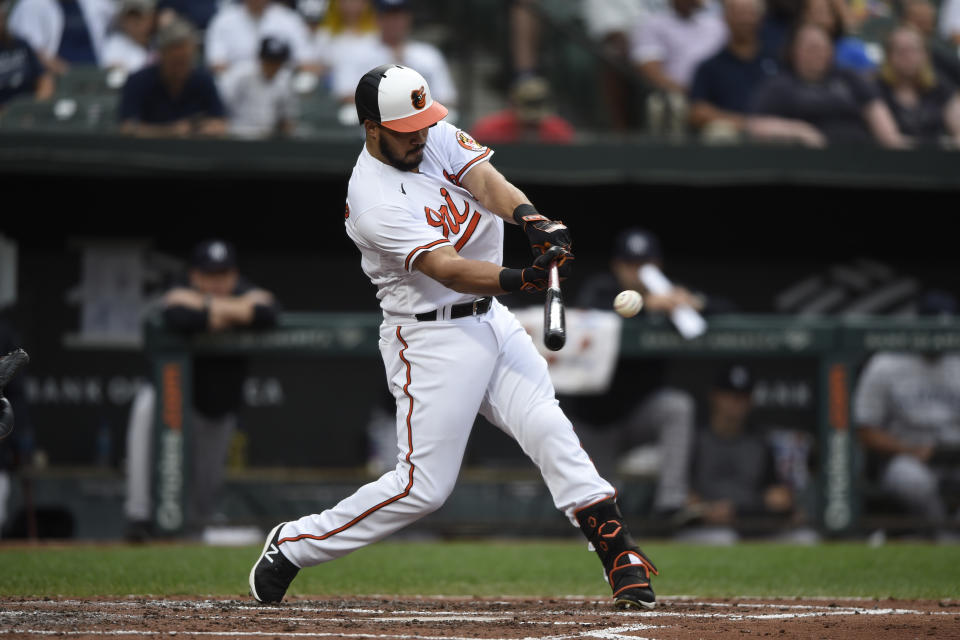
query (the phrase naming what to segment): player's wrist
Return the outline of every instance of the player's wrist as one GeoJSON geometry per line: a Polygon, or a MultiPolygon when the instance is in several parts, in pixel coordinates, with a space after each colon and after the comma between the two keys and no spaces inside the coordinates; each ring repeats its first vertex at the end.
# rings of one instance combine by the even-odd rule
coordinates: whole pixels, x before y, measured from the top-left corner
{"type": "Polygon", "coordinates": [[[513,292],[520,291],[523,286],[523,275],[521,269],[509,268],[503,268],[499,274],[499,285],[502,290],[506,292],[513,292]]]}
{"type": "Polygon", "coordinates": [[[524,228],[527,223],[539,220],[546,220],[548,219],[539,213],[532,204],[525,203],[517,206],[513,212],[512,217],[521,228],[524,228]]]}

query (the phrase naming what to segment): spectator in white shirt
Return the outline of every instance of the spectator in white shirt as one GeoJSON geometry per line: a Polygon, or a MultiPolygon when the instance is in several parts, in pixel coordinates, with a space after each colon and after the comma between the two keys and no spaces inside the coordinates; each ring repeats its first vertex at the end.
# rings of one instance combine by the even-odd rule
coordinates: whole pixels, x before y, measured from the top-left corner
{"type": "Polygon", "coordinates": [[[132,73],[144,67],[152,61],[151,39],[155,24],[155,0],[120,0],[114,31],[107,37],[101,61],[101,67],[108,69],[119,69],[128,73],[132,73]]]}
{"type": "Polygon", "coordinates": [[[216,73],[221,73],[237,62],[257,60],[259,45],[264,37],[272,36],[283,40],[290,44],[292,60],[295,66],[302,68],[312,67],[315,63],[308,30],[305,21],[296,11],[271,0],[244,0],[226,5],[213,17],[206,34],[205,50],[207,66],[216,73]]]}
{"type": "Polygon", "coordinates": [[[343,103],[352,105],[357,83],[366,72],[382,64],[393,63],[416,69],[428,82],[434,99],[450,108],[457,103],[457,91],[442,53],[431,44],[409,40],[413,19],[408,0],[377,0],[377,16],[381,37],[373,46],[361,45],[352,47],[344,55],[344,59],[333,69],[333,93],[343,103]]]}
{"type": "Polygon", "coordinates": [[[71,64],[95,64],[99,62],[108,29],[115,12],[115,3],[111,0],[20,0],[15,6],[9,18],[9,31],[30,43],[42,61],[50,70],[61,74],[66,72],[71,64]]]}
{"type": "Polygon", "coordinates": [[[727,40],[727,28],[720,15],[710,8],[704,6],[703,0],[671,0],[671,10],[651,15],[639,23],[634,31],[631,44],[631,58],[643,78],[655,88],[671,94],[686,94],[691,84],[695,70],[700,63],[720,50],[727,40]]]}
{"type": "Polygon", "coordinates": [[[228,110],[230,134],[246,138],[262,138],[278,135],[288,135],[293,132],[298,114],[298,104],[296,94],[292,86],[293,75],[288,65],[291,54],[289,44],[277,38],[267,36],[261,43],[258,59],[239,62],[233,65],[218,78],[219,90],[228,110]]]}

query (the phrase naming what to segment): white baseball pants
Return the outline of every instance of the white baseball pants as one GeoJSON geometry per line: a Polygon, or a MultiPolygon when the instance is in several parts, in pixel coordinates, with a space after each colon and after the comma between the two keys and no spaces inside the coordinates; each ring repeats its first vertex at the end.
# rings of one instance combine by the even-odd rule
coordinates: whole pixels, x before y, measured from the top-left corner
{"type": "Polygon", "coordinates": [[[385,322],[380,331],[380,346],[389,385],[397,404],[398,462],[396,468],[320,514],[309,515],[287,524],[280,531],[280,547],[285,556],[298,567],[313,566],[339,557],[381,539],[439,508],[452,492],[477,412],[515,439],[540,470],[556,505],[575,524],[574,511],[615,494],[611,485],[600,477],[558,404],[545,360],[539,355],[529,336],[508,310],[494,300],[487,314],[443,321],[431,321],[399,325],[385,322]]]}

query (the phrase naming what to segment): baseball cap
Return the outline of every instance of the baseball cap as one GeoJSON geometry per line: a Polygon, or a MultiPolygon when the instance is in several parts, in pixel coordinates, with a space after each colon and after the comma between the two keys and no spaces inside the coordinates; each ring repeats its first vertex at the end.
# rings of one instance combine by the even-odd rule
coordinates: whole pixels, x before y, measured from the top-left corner
{"type": "Polygon", "coordinates": [[[614,252],[614,258],[626,261],[649,261],[658,259],[662,257],[659,239],[649,231],[639,228],[630,228],[620,233],[616,238],[614,252]]]}
{"type": "Polygon", "coordinates": [[[262,38],[259,54],[260,59],[278,62],[286,62],[290,57],[290,48],[286,41],[276,37],[270,36],[262,38]]]}
{"type": "Polygon", "coordinates": [[[394,131],[403,132],[413,132],[433,125],[446,116],[448,112],[446,107],[433,99],[428,84],[421,74],[411,68],[393,64],[385,64],[368,71],[359,81],[355,94],[355,103],[360,124],[368,119],[381,124],[394,131]]]}
{"type": "Polygon", "coordinates": [[[210,239],[197,244],[192,251],[190,262],[190,267],[204,272],[220,272],[237,268],[235,247],[231,243],[218,239],[210,239]]]}
{"type": "Polygon", "coordinates": [[[713,389],[720,390],[747,393],[751,393],[753,388],[754,382],[752,373],[744,364],[736,363],[724,367],[719,371],[714,381],[713,389]]]}
{"type": "Polygon", "coordinates": [[[411,8],[409,0],[376,0],[375,5],[377,11],[381,12],[401,10],[408,10],[411,8]]]}

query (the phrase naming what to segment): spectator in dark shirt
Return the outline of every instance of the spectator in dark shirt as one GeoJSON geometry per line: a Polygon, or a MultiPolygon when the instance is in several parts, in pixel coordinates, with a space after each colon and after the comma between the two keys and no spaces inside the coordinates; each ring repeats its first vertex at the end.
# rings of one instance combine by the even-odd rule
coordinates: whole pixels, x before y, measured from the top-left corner
{"type": "MultiPolygon", "coordinates": [[[[865,143],[873,140],[886,147],[903,148],[906,144],[889,110],[868,82],[851,71],[838,69],[833,65],[833,46],[827,33],[818,25],[806,24],[798,29],[789,50],[789,71],[768,80],[759,87],[753,101],[752,110],[755,114],[803,121],[811,125],[830,143],[865,143]]],[[[753,132],[756,137],[763,139],[776,139],[781,137],[778,130],[758,130],[753,132]]]]}
{"type": "Polygon", "coordinates": [[[697,431],[690,467],[690,493],[687,507],[692,523],[704,526],[686,531],[683,535],[686,539],[718,542],[735,540],[739,535],[737,531],[738,518],[754,516],[783,517],[785,525],[793,506],[792,491],[777,480],[771,447],[749,422],[752,403],[753,376],[749,369],[741,364],[734,364],[720,369],[711,389],[709,399],[709,420],[706,426],[697,431]]]}
{"type": "Polygon", "coordinates": [[[130,76],[124,86],[119,111],[122,132],[143,136],[176,136],[183,137],[197,135],[217,136],[225,134],[227,129],[224,106],[218,93],[213,77],[206,71],[195,66],[197,45],[195,32],[191,25],[178,19],[163,27],[157,35],[158,62],[130,76]]]}
{"type": "MultiPolygon", "coordinates": [[[[277,306],[271,293],[250,283],[239,274],[235,249],[230,243],[215,239],[202,242],[193,249],[187,280],[165,293],[163,316],[165,327],[172,331],[189,335],[206,332],[216,333],[240,328],[265,329],[276,325],[277,306]]],[[[246,359],[235,356],[199,356],[194,359],[193,382],[192,484],[187,514],[188,533],[200,534],[216,508],[216,497],[223,480],[229,444],[238,422],[237,413],[242,405],[242,386],[247,374],[246,359]]],[[[128,538],[143,539],[150,518],[149,482],[141,475],[150,471],[128,464],[128,496],[125,509],[128,522],[128,538]]],[[[152,389],[148,389],[134,401],[128,433],[128,458],[132,460],[148,459],[143,452],[149,448],[154,400],[152,389]]]]}
{"type": "Polygon", "coordinates": [[[879,86],[880,94],[892,113],[901,132],[919,142],[926,143],[936,143],[943,137],[949,136],[960,143],[960,96],[955,87],[938,78],[930,62],[921,34],[911,27],[899,27],[890,34],[886,43],[886,59],[879,76],[879,86]]]}
{"type": "Polygon", "coordinates": [[[764,11],[763,0],[725,0],[724,15],[729,33],[727,44],[717,53],[699,65],[695,73],[689,97],[690,102],[689,121],[695,129],[729,129],[739,133],[746,128],[750,96],[758,85],[778,72],[777,56],[774,52],[766,50],[759,36],[759,30],[764,11]]]}
{"type": "Polygon", "coordinates": [[[0,110],[7,101],[20,94],[32,94],[36,100],[47,100],[53,95],[54,83],[52,74],[45,70],[31,46],[24,40],[13,35],[7,28],[7,19],[14,0],[0,0],[0,110]]]}
{"type": "Polygon", "coordinates": [[[511,92],[511,107],[489,115],[478,120],[471,129],[472,136],[484,144],[526,141],[563,144],[573,142],[574,130],[569,122],[552,112],[549,103],[550,93],[548,83],[537,75],[516,82],[511,92]]]}

